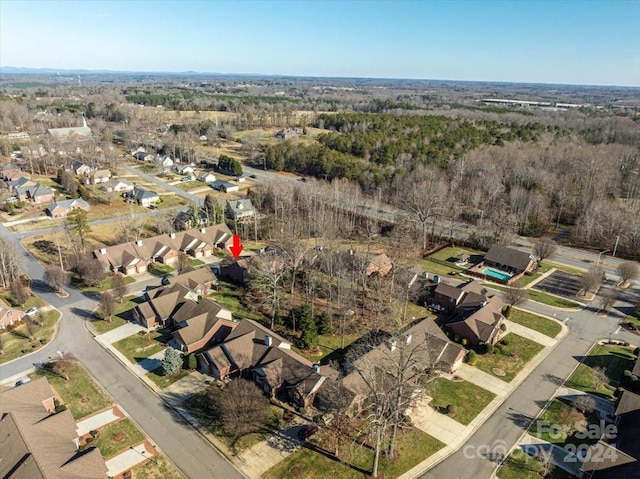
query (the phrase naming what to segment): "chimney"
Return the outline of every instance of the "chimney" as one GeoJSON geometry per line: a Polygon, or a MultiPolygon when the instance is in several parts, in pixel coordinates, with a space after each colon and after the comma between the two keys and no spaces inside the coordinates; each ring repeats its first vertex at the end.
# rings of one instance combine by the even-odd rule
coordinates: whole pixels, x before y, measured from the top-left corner
{"type": "Polygon", "coordinates": [[[408,334],[405,339],[406,344],[409,345],[411,343],[412,339],[412,334],[408,334]]]}
{"type": "Polygon", "coordinates": [[[175,239],[175,233],[171,232],[173,233],[169,233],[171,234],[169,235],[171,239],[175,239]]]}
{"type": "Polygon", "coordinates": [[[271,336],[267,334],[266,336],[265,334],[265,338],[264,340],[265,344],[267,347],[271,347],[273,341],[271,336]]]}
{"type": "Polygon", "coordinates": [[[101,254],[104,255],[106,254],[106,248],[101,248],[100,251],[101,254]]]}
{"type": "Polygon", "coordinates": [[[136,243],[137,246],[142,246],[142,240],[137,240],[136,243]]]}
{"type": "Polygon", "coordinates": [[[312,370],[316,373],[320,373],[320,365],[316,363],[315,362],[312,366],[312,370]]]}
{"type": "Polygon", "coordinates": [[[395,351],[397,346],[397,343],[395,339],[394,339],[390,341],[389,346],[391,352],[395,351]]]}

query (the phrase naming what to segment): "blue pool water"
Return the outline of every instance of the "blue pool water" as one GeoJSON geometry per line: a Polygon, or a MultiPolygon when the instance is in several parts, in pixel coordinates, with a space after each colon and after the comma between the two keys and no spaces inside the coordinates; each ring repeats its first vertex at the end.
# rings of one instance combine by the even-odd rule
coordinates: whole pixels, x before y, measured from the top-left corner
{"type": "Polygon", "coordinates": [[[489,268],[485,268],[483,272],[488,276],[504,281],[508,281],[511,277],[509,274],[489,268]]]}

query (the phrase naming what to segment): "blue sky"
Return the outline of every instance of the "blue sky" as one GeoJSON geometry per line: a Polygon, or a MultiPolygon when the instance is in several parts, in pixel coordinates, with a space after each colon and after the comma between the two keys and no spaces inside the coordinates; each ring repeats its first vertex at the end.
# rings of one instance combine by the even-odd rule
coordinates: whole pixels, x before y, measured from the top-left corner
{"type": "Polygon", "coordinates": [[[62,1],[0,0],[0,66],[154,71],[178,71],[404,78],[640,86],[640,0],[604,1],[415,1],[334,0],[326,1],[187,1],[62,1]]]}

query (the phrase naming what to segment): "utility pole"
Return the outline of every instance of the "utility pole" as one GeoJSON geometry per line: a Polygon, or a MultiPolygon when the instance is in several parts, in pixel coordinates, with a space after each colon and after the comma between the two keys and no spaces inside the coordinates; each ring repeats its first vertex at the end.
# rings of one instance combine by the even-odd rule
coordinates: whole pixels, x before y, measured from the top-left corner
{"type": "Polygon", "coordinates": [[[595,269],[598,270],[599,264],[600,264],[601,256],[602,254],[610,251],[611,250],[607,249],[603,251],[602,251],[598,254],[598,258],[595,269]]]}
{"type": "Polygon", "coordinates": [[[612,255],[612,257],[615,257],[617,249],[619,243],[619,239],[620,237],[618,234],[616,237],[616,240],[612,255]]]}

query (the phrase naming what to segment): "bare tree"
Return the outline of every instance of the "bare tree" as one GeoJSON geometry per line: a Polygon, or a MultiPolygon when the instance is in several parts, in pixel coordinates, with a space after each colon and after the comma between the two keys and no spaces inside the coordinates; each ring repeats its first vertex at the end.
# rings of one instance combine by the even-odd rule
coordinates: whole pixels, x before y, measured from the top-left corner
{"type": "Polygon", "coordinates": [[[602,270],[593,268],[581,275],[580,282],[581,288],[585,295],[591,292],[596,292],[600,286],[602,282],[602,270]]]}
{"type": "Polygon", "coordinates": [[[189,265],[189,258],[187,254],[183,252],[180,252],[177,259],[176,266],[176,270],[179,274],[183,272],[189,265]]]}
{"type": "Polygon", "coordinates": [[[115,300],[121,303],[123,298],[127,293],[128,288],[124,276],[116,272],[111,279],[111,289],[115,300]]]}
{"type": "Polygon", "coordinates": [[[596,409],[596,401],[594,397],[589,394],[581,394],[572,402],[575,408],[584,414],[589,414],[596,409]]]}
{"type": "Polygon", "coordinates": [[[12,281],[18,277],[20,268],[17,254],[13,245],[0,237],[0,285],[5,288],[8,288],[12,281]]]}
{"type": "Polygon", "coordinates": [[[618,273],[620,276],[622,285],[626,284],[630,281],[634,279],[638,276],[638,264],[634,262],[630,261],[626,261],[619,264],[617,268],[618,273]]]}
{"type": "Polygon", "coordinates": [[[4,337],[3,333],[0,333],[0,355],[4,354],[4,346],[5,342],[4,341],[4,337]]]}
{"type": "Polygon", "coordinates": [[[68,284],[68,274],[63,269],[56,265],[47,265],[44,272],[43,279],[53,290],[57,292],[61,292],[64,286],[68,284]]]}
{"type": "Polygon", "coordinates": [[[115,300],[114,296],[111,292],[107,291],[100,294],[99,304],[101,311],[102,318],[110,323],[115,312],[115,300]]]}
{"type": "Polygon", "coordinates": [[[60,357],[49,364],[53,373],[61,377],[67,381],[69,381],[69,372],[74,366],[76,359],[71,353],[63,353],[60,357]]]}
{"type": "Polygon", "coordinates": [[[377,477],[379,459],[383,443],[388,440],[387,455],[393,458],[397,429],[403,425],[404,414],[412,401],[417,399],[423,390],[419,382],[431,364],[425,336],[413,338],[409,335],[398,333],[388,338],[381,344],[374,338],[362,344],[361,348],[355,348],[349,361],[355,368],[355,372],[361,380],[363,392],[369,413],[367,423],[374,436],[374,453],[371,477],[377,477]]]}
{"type": "Polygon", "coordinates": [[[18,278],[14,278],[9,285],[9,290],[11,297],[15,304],[22,306],[28,299],[30,295],[28,290],[22,283],[18,278]]]}
{"type": "Polygon", "coordinates": [[[79,274],[85,284],[90,286],[94,286],[98,284],[106,277],[106,273],[102,265],[94,258],[87,256],[82,256],[78,264],[77,269],[79,274]]]}
{"type": "Polygon", "coordinates": [[[617,292],[614,288],[610,288],[601,292],[599,297],[599,301],[601,308],[603,312],[608,312],[613,305],[617,299],[617,292]]]}
{"type": "Polygon", "coordinates": [[[551,448],[540,449],[536,457],[540,464],[540,475],[543,477],[547,477],[551,475],[555,469],[555,465],[553,461],[553,456],[551,448]]]}
{"type": "Polygon", "coordinates": [[[600,386],[608,384],[609,378],[607,374],[607,368],[605,367],[597,366],[592,369],[592,374],[594,379],[595,385],[595,389],[598,390],[600,386]]]}
{"type": "Polygon", "coordinates": [[[511,306],[517,306],[525,303],[529,300],[528,292],[525,288],[521,287],[509,287],[501,293],[506,303],[511,306]]]}
{"type": "Polygon", "coordinates": [[[553,256],[557,251],[558,247],[557,243],[553,240],[549,238],[541,238],[534,241],[533,245],[533,249],[534,253],[538,258],[540,262],[544,261],[545,259],[553,256]]]}
{"type": "Polygon", "coordinates": [[[27,332],[29,341],[33,341],[36,329],[36,325],[35,322],[31,316],[25,314],[24,319],[25,325],[27,332]]]}
{"type": "Polygon", "coordinates": [[[275,328],[275,321],[279,311],[279,307],[282,290],[282,282],[286,272],[283,262],[276,253],[267,253],[267,254],[253,258],[250,283],[250,290],[254,299],[265,307],[268,311],[271,317],[271,329],[275,328]]]}
{"type": "Polygon", "coordinates": [[[215,412],[220,421],[225,432],[235,440],[249,433],[259,431],[265,426],[269,416],[269,402],[259,387],[254,382],[239,378],[229,382],[224,389],[213,387],[208,390],[207,394],[210,406],[215,412]]]}

